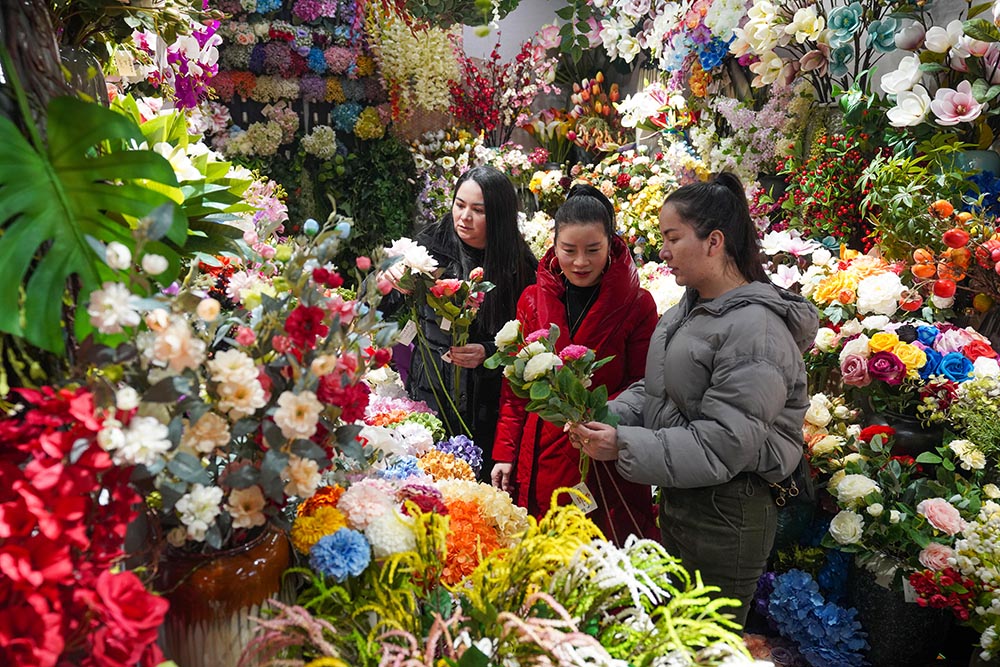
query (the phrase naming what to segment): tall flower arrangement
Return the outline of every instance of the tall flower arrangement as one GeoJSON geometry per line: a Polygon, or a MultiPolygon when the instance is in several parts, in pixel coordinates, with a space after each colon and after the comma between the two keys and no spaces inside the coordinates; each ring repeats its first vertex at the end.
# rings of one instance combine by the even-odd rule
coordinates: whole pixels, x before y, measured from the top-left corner
{"type": "MultiPolygon", "coordinates": [[[[135,261],[122,249],[108,247],[108,258],[128,272],[129,282],[108,282],[92,296],[87,310],[95,327],[102,334],[121,334],[127,342],[93,354],[116,359],[115,366],[100,373],[117,398],[117,408],[100,430],[100,443],[117,464],[137,466],[147,504],[155,511],[170,544],[181,549],[216,549],[242,541],[253,529],[271,521],[281,524],[289,500],[310,498],[320,482],[320,472],[338,459],[357,455],[354,430],[341,427],[363,417],[368,393],[359,381],[366,368],[387,364],[392,328],[380,322],[371,305],[337,291],[344,279],[328,265],[350,228],[344,221],[307,236],[286,241],[269,257],[258,255],[235,271],[225,270],[230,257],[193,266],[183,283],[162,291],[155,247],[157,225],[142,225],[136,231],[135,261]]],[[[371,292],[362,298],[378,303],[371,292]]]]}
{"type": "Polygon", "coordinates": [[[476,134],[483,133],[488,146],[498,147],[508,142],[514,129],[528,120],[530,105],[540,93],[559,92],[554,83],[556,59],[546,56],[546,50],[532,40],[525,41],[512,61],[502,63],[498,41],[484,62],[480,63],[462,52],[460,40],[456,39],[460,75],[450,83],[452,101],[449,110],[458,122],[476,134]]]}

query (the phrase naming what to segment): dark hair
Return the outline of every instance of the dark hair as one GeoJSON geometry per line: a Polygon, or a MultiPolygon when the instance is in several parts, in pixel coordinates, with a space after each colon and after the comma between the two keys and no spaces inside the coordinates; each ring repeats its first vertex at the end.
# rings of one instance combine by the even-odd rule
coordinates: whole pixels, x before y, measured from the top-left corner
{"type": "Polygon", "coordinates": [[[664,205],[672,205],[680,218],[691,225],[699,239],[705,239],[714,230],[722,231],[725,241],[725,250],[745,279],[752,282],[771,282],[762,266],[759,238],[751,217],[743,185],[737,175],[723,171],[708,182],[691,184],[681,187],[665,198],[664,205]]]}
{"type": "Polygon", "coordinates": [[[601,224],[608,238],[609,242],[615,234],[615,211],[612,202],[598,189],[592,185],[582,184],[576,184],[571,188],[563,205],[559,207],[554,217],[554,233],[557,238],[559,231],[564,225],[583,224],[601,224]]]}
{"type": "MultiPolygon", "coordinates": [[[[486,243],[483,266],[485,278],[495,284],[496,288],[487,293],[479,314],[485,331],[496,331],[516,316],[516,306],[523,289],[534,282],[536,262],[518,227],[518,200],[516,192],[509,178],[502,172],[493,167],[484,165],[471,168],[461,175],[455,185],[455,193],[467,180],[473,180],[482,190],[486,223],[486,243]]],[[[449,225],[453,221],[449,212],[449,225]]]]}

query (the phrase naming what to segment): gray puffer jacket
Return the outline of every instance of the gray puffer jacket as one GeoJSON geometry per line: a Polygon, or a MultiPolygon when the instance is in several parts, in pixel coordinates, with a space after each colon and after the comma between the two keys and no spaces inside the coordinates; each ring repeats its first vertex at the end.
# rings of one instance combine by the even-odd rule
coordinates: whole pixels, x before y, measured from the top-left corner
{"type": "Polygon", "coordinates": [[[809,399],[802,353],[812,344],[818,327],[817,309],[803,298],[769,284],[756,282],[739,287],[711,301],[698,303],[693,289],[660,319],[650,342],[644,380],[634,384],[610,403],[611,411],[621,418],[617,431],[620,448],[617,468],[630,481],[674,488],[694,488],[722,484],[743,471],[756,472],[767,481],[778,482],[789,476],[802,457],[802,423],[809,399]]]}

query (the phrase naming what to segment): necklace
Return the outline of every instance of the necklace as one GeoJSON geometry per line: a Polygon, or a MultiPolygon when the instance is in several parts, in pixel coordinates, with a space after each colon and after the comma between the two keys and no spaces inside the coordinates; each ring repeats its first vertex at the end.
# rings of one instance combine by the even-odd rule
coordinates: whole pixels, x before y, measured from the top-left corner
{"type": "Polygon", "coordinates": [[[571,321],[570,305],[569,303],[570,299],[568,290],[566,297],[566,313],[567,321],[570,325],[569,334],[571,338],[576,332],[582,321],[595,301],[600,289],[599,284],[592,292],[589,298],[581,310],[575,321],[571,321]]]}

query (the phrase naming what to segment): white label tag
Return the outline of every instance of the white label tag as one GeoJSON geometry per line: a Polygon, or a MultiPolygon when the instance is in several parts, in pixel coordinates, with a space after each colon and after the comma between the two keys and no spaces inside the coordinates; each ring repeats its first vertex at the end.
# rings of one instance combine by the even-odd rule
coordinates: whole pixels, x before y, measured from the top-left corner
{"type": "Polygon", "coordinates": [[[451,330],[452,326],[452,321],[444,317],[441,322],[440,327],[442,331],[447,332],[451,330]]]}
{"type": "Polygon", "coordinates": [[[397,341],[399,344],[406,345],[410,344],[413,340],[417,331],[416,324],[413,320],[409,320],[399,334],[397,341]]]}
{"type": "Polygon", "coordinates": [[[450,350],[448,350],[441,356],[441,360],[445,362],[450,364],[453,363],[450,352],[450,350]]]}
{"type": "Polygon", "coordinates": [[[114,54],[114,61],[116,69],[119,75],[125,77],[131,77],[136,75],[135,63],[133,57],[127,52],[123,50],[117,50],[114,54]]]}
{"type": "Polygon", "coordinates": [[[584,481],[570,488],[586,497],[582,497],[576,493],[570,494],[573,504],[577,506],[585,515],[599,508],[596,501],[584,481]]]}
{"type": "Polygon", "coordinates": [[[902,580],[902,586],[904,598],[904,601],[908,603],[916,603],[919,596],[914,588],[905,576],[902,580]]]}

